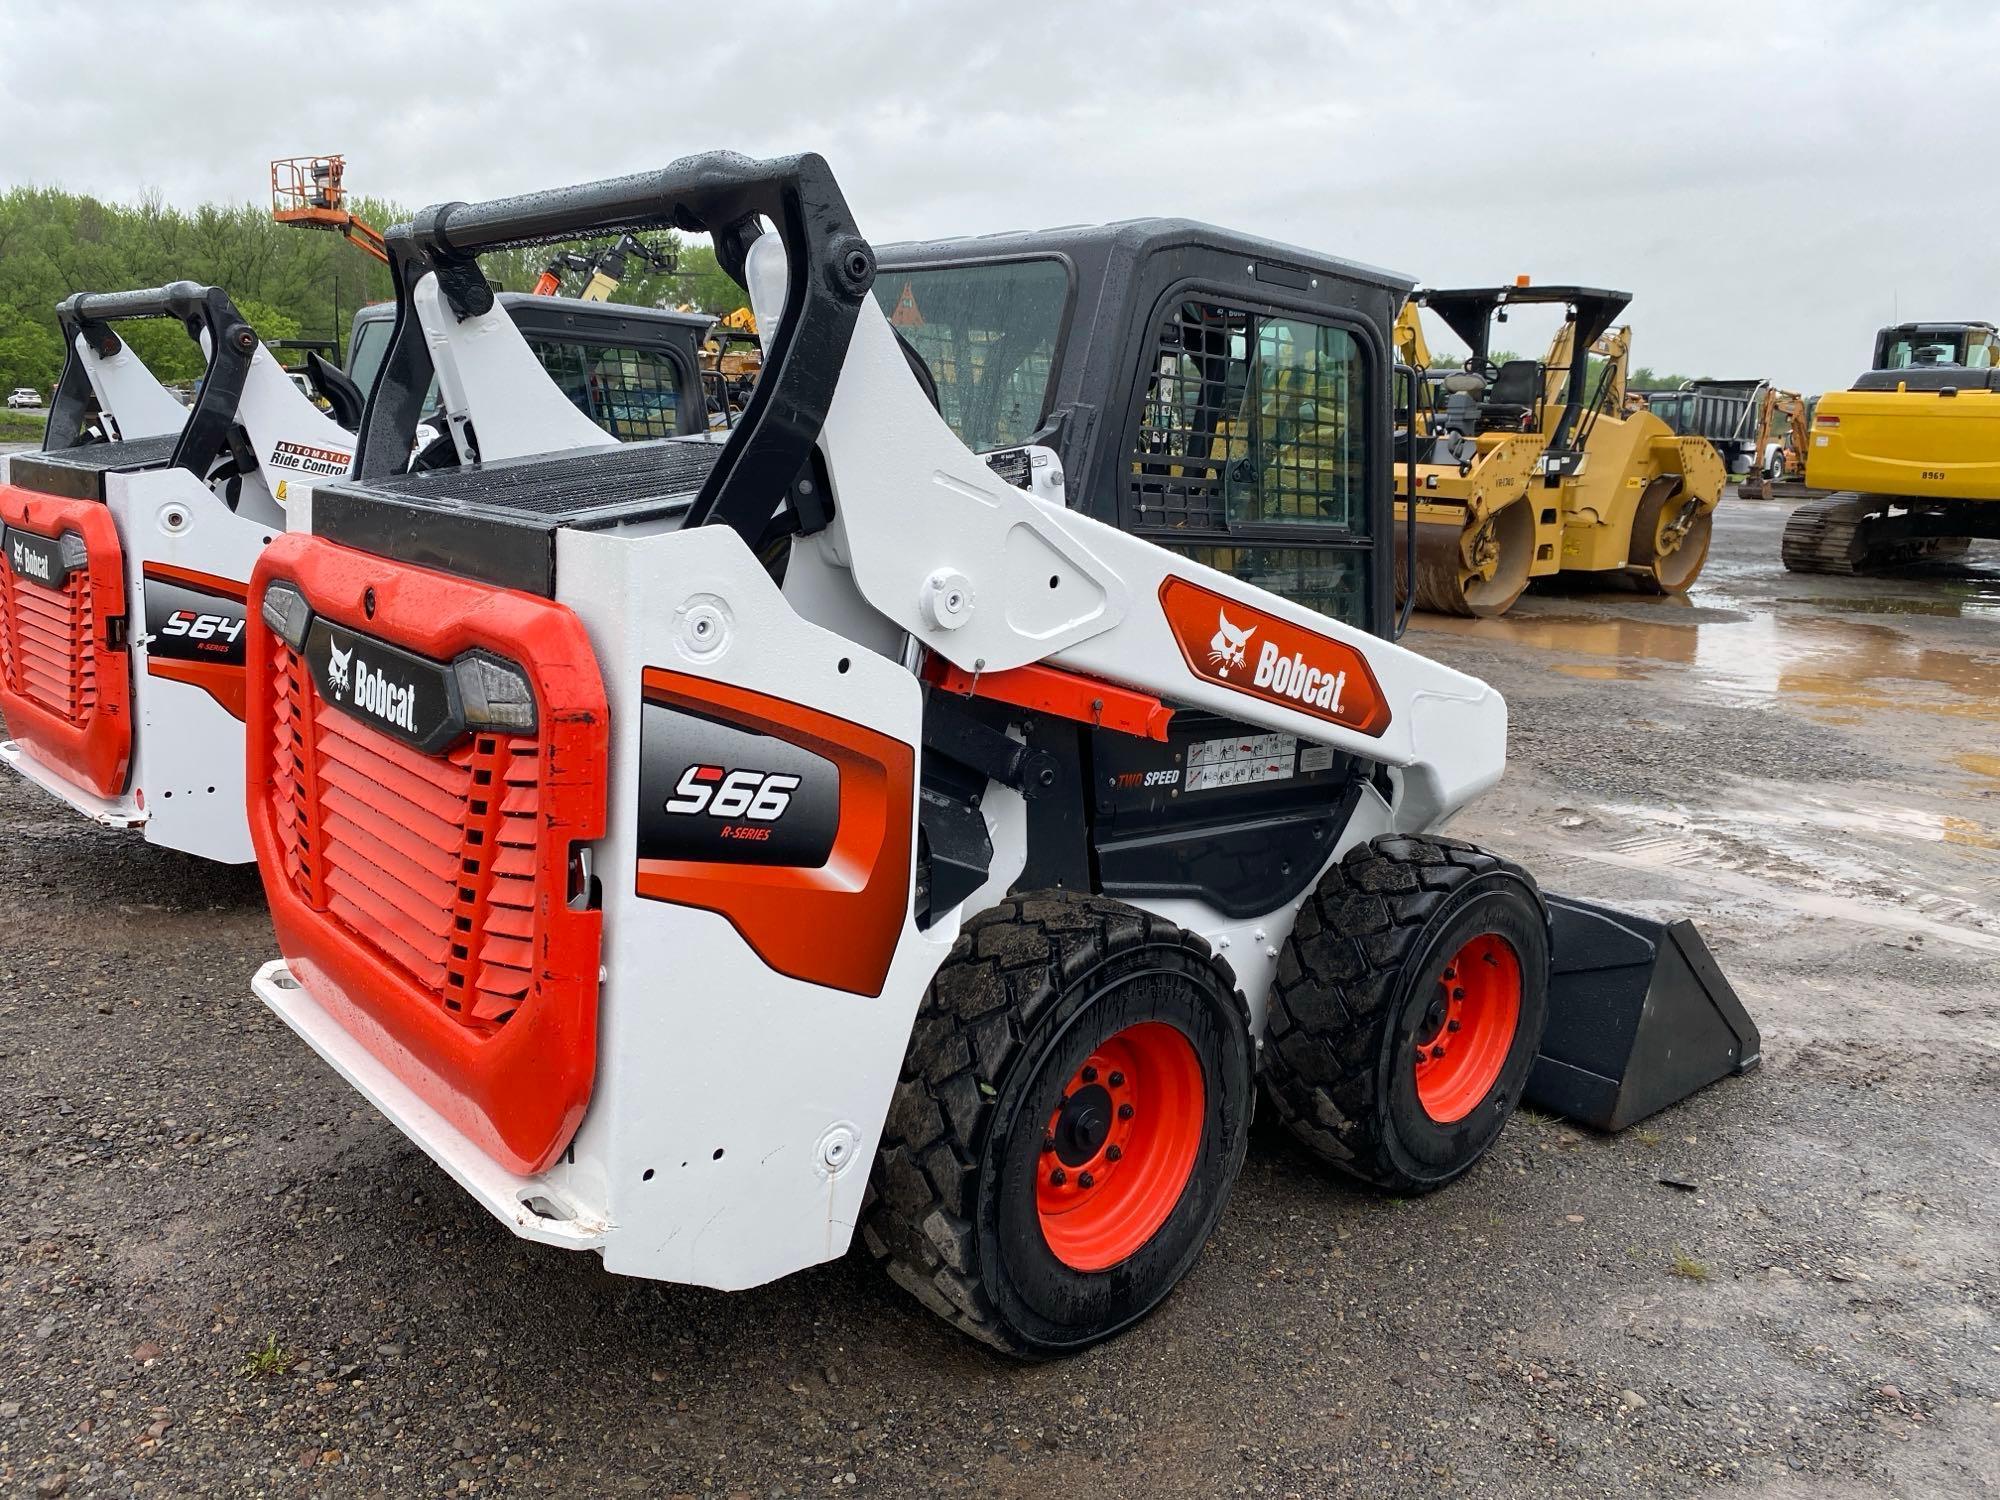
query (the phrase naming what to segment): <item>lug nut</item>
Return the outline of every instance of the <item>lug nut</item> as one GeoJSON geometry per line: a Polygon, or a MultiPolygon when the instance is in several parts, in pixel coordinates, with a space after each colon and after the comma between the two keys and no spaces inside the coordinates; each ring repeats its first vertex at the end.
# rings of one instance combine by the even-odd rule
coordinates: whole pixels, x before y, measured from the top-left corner
{"type": "MultiPolygon", "coordinates": [[[[1446,1022],[1446,1028],[1448,1032],[1458,1032],[1461,1028],[1461,1022],[1456,1019],[1452,1019],[1446,1022]]],[[[1051,1150],[1053,1145],[1051,1141],[1051,1150]]]]}
{"type": "Polygon", "coordinates": [[[1447,967],[1443,972],[1442,979],[1448,982],[1456,979],[1456,972],[1455,967],[1447,967]]]}
{"type": "Polygon", "coordinates": [[[1051,1171],[1049,1179],[1052,1185],[1060,1187],[1067,1182],[1067,1173],[1063,1168],[1057,1167],[1051,1171]]]}
{"type": "Polygon", "coordinates": [[[1087,1189],[1092,1188],[1095,1183],[1094,1175],[1087,1170],[1080,1173],[1078,1179],[1079,1188],[1087,1189]]]}
{"type": "Polygon", "coordinates": [[[1096,1082],[1098,1075],[1098,1070],[1093,1066],[1086,1065],[1082,1070],[1081,1075],[1084,1082],[1089,1083],[1096,1082]]]}
{"type": "Polygon", "coordinates": [[[1108,1161],[1116,1162],[1122,1159],[1122,1148],[1115,1143],[1107,1147],[1106,1156],[1108,1161]]]}
{"type": "Polygon", "coordinates": [[[1110,1087],[1115,1088],[1122,1087],[1125,1082],[1125,1075],[1120,1071],[1114,1070],[1109,1076],[1108,1082],[1110,1087]]]}
{"type": "Polygon", "coordinates": [[[1042,1149],[1044,1153],[1054,1152],[1058,1146],[1054,1135],[1049,1135],[1044,1138],[1042,1149]]]}
{"type": "Polygon", "coordinates": [[[1129,1120],[1133,1117],[1134,1111],[1132,1104],[1127,1103],[1119,1105],[1118,1112],[1118,1118],[1121,1120],[1129,1120]]]}
{"type": "Polygon", "coordinates": [[[1454,987],[1451,992],[1451,997],[1454,1001],[1463,1000],[1465,997],[1465,990],[1461,987],[1454,987]]]}
{"type": "Polygon", "coordinates": [[[1433,1045],[1430,1051],[1430,1056],[1434,1059],[1441,1059],[1445,1054],[1445,1048],[1441,1045],[1433,1045]]]}

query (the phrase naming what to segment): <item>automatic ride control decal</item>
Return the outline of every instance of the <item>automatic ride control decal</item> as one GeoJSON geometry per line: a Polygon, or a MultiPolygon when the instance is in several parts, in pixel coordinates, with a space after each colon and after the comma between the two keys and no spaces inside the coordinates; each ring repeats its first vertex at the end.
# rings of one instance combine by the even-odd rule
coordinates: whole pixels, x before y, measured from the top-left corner
{"type": "Polygon", "coordinates": [[[147,563],[143,573],[146,670],[149,677],[182,682],[208,693],[225,711],[240,721],[246,719],[246,585],[242,582],[157,563],[147,563]]]}
{"type": "Polygon", "coordinates": [[[345,451],[314,446],[288,441],[278,441],[267,459],[271,467],[302,475],[319,478],[345,477],[352,462],[352,454],[345,451]]]}
{"type": "Polygon", "coordinates": [[[1159,592],[1160,606],[1190,671],[1202,680],[1372,736],[1379,736],[1391,722],[1389,708],[1366,658],[1354,647],[1205,588],[1176,575],[1163,581],[1159,592]]]}

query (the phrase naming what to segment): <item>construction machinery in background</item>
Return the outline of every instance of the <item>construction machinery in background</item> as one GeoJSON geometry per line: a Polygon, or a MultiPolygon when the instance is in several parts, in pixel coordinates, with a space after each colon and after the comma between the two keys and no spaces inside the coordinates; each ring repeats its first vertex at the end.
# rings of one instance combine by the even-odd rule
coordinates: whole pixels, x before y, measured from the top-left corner
{"type": "Polygon", "coordinates": [[[272,218],[276,223],[331,230],[385,264],[389,257],[382,232],[347,208],[347,191],[344,184],[344,158],[338,154],[277,159],[271,163],[272,218]]]}
{"type": "Polygon", "coordinates": [[[722,427],[732,423],[749,399],[762,368],[762,351],[753,311],[747,306],[741,306],[713,320],[702,346],[704,380],[711,422],[722,427]]]}
{"type": "Polygon", "coordinates": [[[1853,574],[1963,555],[1973,539],[2000,539],[2000,336],[1991,322],[1902,323],[1878,331],[1872,365],[1849,389],[1822,394],[1815,405],[1804,473],[1807,486],[1823,493],[1795,510],[1786,524],[1780,551],[1786,569],[1802,573],[1853,574]]]}
{"type": "Polygon", "coordinates": [[[1397,324],[1398,351],[1412,372],[1427,372],[1433,360],[1419,320],[1422,309],[1435,314],[1470,351],[1459,370],[1415,378],[1418,395],[1407,422],[1408,440],[1396,466],[1397,501],[1406,511],[1415,495],[1415,605],[1437,613],[1491,617],[1505,612],[1536,577],[1585,572],[1656,594],[1684,593],[1701,571],[1725,477],[1723,462],[1706,439],[1678,435],[1650,412],[1626,410],[1629,329],[1612,326],[1631,294],[1581,286],[1532,286],[1523,280],[1511,287],[1416,291],[1397,324]],[[1560,307],[1564,319],[1542,359],[1492,357],[1493,326],[1519,305],[1560,307]],[[1594,386],[1589,356],[1599,360],[1594,386]]]}
{"type": "Polygon", "coordinates": [[[580,275],[584,283],[577,300],[588,302],[608,302],[627,276],[633,262],[659,273],[670,275],[677,269],[675,255],[646,244],[635,235],[624,234],[610,244],[588,251],[561,251],[553,256],[539,275],[532,291],[535,296],[560,296],[565,276],[580,275]]]}
{"type": "Polygon", "coordinates": [[[1805,467],[1811,432],[1812,405],[1802,395],[1766,384],[1759,396],[1756,451],[1761,458],[1760,466],[1737,486],[1740,498],[1768,501],[1779,496],[1805,498],[1813,493],[1805,483],[1805,467]]]}
{"type": "Polygon", "coordinates": [[[608,182],[428,211],[393,238],[399,309],[348,481],[326,486],[262,556],[251,586],[249,817],[282,956],[254,979],[261,1000],[517,1236],[599,1254],[610,1271],[737,1289],[842,1255],[855,1235],[924,1306],[1000,1350],[1042,1358],[1088,1347],[1145,1317],[1200,1257],[1244,1159],[1254,1091],[1321,1161],[1383,1191],[1422,1192],[1458,1179],[1491,1147],[1523,1093],[1612,1128],[1756,1061],[1757,1034],[1687,923],[1665,925],[1544,894],[1518,865],[1432,831],[1503,773],[1507,711],[1490,686],[1391,642],[1391,324],[1407,280],[1180,221],[990,238],[935,257],[905,246],[883,279],[923,310],[899,322],[873,297],[879,263],[820,157],[757,162],[721,152],[608,182]],[[581,419],[536,452],[509,438],[574,413],[471,265],[482,251],[667,226],[707,232],[755,310],[766,368],[725,442],[704,435],[617,446],[581,419]],[[404,438],[434,377],[483,440],[458,469],[409,472],[404,438]],[[1246,582],[1289,547],[1352,581],[1339,619],[1246,582]],[[1059,500],[1053,442],[1077,457],[1059,500]]]}

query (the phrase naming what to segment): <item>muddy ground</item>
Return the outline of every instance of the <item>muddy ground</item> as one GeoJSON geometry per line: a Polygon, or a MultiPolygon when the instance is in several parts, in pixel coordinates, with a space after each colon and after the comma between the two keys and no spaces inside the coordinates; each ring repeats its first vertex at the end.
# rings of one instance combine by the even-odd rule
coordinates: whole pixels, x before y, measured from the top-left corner
{"type": "Polygon", "coordinates": [[[1416,646],[1491,678],[1513,703],[1516,766],[1456,830],[1522,858],[1552,886],[1664,913],[1693,912],[1764,1029],[1767,1064],[1613,1139],[1524,1115],[1471,1177],[1423,1201],[1385,1201],[1315,1175],[1274,1140],[1259,1141],[1219,1234],[1188,1282],[1145,1327],[1083,1359],[1035,1369],[1004,1364],[957,1338],[854,1259],[732,1296],[607,1277],[593,1258],[516,1242],[261,1010],[246,979],[272,949],[257,883],[88,828],[12,776],[0,780],[0,1225],[0,1491],[25,1494],[1104,1495],[1552,1495],[1963,1496],[1991,1493],[2000,1467],[2000,1087],[2000,552],[1951,573],[1884,583],[1793,579],[1776,566],[1779,506],[1730,503],[1693,601],[1532,597],[1507,622],[1419,625],[1416,646]]]}

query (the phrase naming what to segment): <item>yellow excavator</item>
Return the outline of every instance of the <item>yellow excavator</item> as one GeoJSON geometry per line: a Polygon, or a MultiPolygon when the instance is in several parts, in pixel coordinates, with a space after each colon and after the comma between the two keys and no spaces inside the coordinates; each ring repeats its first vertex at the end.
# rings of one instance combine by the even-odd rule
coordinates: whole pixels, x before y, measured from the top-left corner
{"type": "Polygon", "coordinates": [[[1701,571],[1726,474],[1714,447],[1704,439],[1678,437],[1656,416],[1624,410],[1630,329],[1612,326],[1631,294],[1581,286],[1533,286],[1524,282],[1505,287],[1418,291],[1406,305],[1397,325],[1399,359],[1418,373],[1419,399],[1396,470],[1398,538],[1406,536],[1412,494],[1416,504],[1415,605],[1436,613],[1489,617],[1505,613],[1535,577],[1588,571],[1658,594],[1685,592],[1701,571]],[[1520,305],[1560,306],[1565,317],[1542,359],[1491,358],[1493,323],[1520,305]],[[1424,308],[1436,315],[1471,351],[1459,370],[1435,371],[1419,315],[1424,308]],[[1594,390],[1589,355],[1599,360],[1594,390]]]}
{"type": "Polygon", "coordinates": [[[1788,520],[1781,546],[1784,566],[1794,572],[1851,574],[1961,555],[1975,538],[2000,540],[2000,332],[1989,322],[1900,324],[1877,334],[1873,365],[1849,390],[1824,393],[1814,409],[1804,477],[1809,488],[1831,492],[1800,505],[1788,520]]]}

